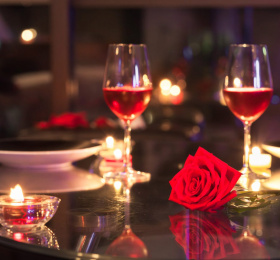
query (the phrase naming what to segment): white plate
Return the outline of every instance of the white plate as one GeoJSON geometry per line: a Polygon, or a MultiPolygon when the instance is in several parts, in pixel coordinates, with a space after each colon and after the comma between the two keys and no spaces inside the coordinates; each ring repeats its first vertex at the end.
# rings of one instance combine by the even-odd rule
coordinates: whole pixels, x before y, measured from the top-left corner
{"type": "Polygon", "coordinates": [[[275,156],[279,158],[280,158],[280,142],[278,141],[274,141],[276,142],[271,142],[267,144],[262,144],[262,148],[266,151],[275,156]]]}
{"type": "Polygon", "coordinates": [[[94,141],[85,141],[55,140],[24,140],[11,139],[7,140],[0,141],[0,163],[6,166],[17,168],[44,168],[69,167],[74,162],[88,157],[96,153],[101,150],[101,144],[94,141]]]}

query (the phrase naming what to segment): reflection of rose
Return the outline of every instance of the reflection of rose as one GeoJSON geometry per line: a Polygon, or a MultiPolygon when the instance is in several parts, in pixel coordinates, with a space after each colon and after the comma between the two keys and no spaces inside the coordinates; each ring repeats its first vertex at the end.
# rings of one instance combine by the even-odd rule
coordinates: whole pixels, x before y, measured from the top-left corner
{"type": "Polygon", "coordinates": [[[48,121],[42,121],[36,124],[37,128],[41,129],[56,128],[66,128],[70,129],[79,128],[85,128],[89,127],[89,124],[86,118],[86,116],[84,112],[71,113],[70,112],[59,115],[52,115],[48,121]]]}
{"type": "Polygon", "coordinates": [[[200,147],[199,148],[194,157],[190,155],[188,157],[183,168],[176,174],[170,182],[172,189],[169,199],[190,209],[195,210],[199,210],[212,212],[222,207],[223,205],[236,196],[236,191],[231,191],[234,186],[241,175],[241,173],[232,168],[209,152],[200,147]]]}
{"type": "Polygon", "coordinates": [[[169,216],[171,224],[170,229],[175,236],[176,241],[183,247],[186,254],[187,259],[220,259],[226,257],[227,255],[231,255],[239,253],[239,251],[232,237],[233,230],[230,225],[228,218],[220,212],[217,214],[186,210],[172,216],[169,216]]]}

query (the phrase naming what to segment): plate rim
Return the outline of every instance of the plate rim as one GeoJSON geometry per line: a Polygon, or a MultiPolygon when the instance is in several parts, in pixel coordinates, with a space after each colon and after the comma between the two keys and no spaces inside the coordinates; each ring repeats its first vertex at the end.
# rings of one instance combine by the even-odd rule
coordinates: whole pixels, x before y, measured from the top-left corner
{"type": "MultiPolygon", "coordinates": [[[[8,150],[0,149],[0,155],[13,154],[23,155],[28,154],[32,155],[32,154],[36,155],[41,154],[41,155],[46,154],[44,155],[51,154],[61,154],[61,153],[65,154],[70,153],[72,154],[73,152],[78,153],[82,153],[82,152],[94,150],[98,148],[102,148],[102,144],[101,141],[97,141],[95,138],[93,141],[89,140],[89,145],[93,145],[88,147],[75,148],[71,149],[51,150],[41,151],[43,150],[34,151],[14,150],[8,150]]],[[[37,139],[39,140],[33,139],[21,139],[17,140],[11,140],[12,141],[35,141],[53,141],[75,141],[73,140],[67,140],[61,139],[63,140],[57,140],[53,139],[47,140],[37,139]]],[[[11,141],[9,140],[2,140],[3,141],[11,141]]],[[[0,139],[0,144],[1,142],[1,140],[0,139]]]]}

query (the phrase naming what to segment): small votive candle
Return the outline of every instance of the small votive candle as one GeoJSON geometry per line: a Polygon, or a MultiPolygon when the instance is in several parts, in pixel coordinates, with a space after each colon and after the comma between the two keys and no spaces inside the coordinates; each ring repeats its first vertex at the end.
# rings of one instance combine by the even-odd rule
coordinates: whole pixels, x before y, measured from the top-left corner
{"type": "MultiPolygon", "coordinates": [[[[123,158],[122,151],[119,149],[115,149],[112,156],[108,156],[104,158],[106,166],[109,167],[114,167],[118,168],[123,166],[123,158]]],[[[130,159],[128,163],[131,167],[132,159],[131,155],[130,154],[130,159]]]]}
{"type": "Polygon", "coordinates": [[[272,158],[270,154],[262,154],[260,148],[258,147],[253,147],[252,150],[252,154],[249,155],[249,164],[251,168],[259,168],[266,169],[271,168],[271,162],[272,158]]]}
{"type": "Polygon", "coordinates": [[[35,229],[39,229],[47,222],[52,218],[56,211],[60,202],[59,198],[53,196],[41,195],[33,195],[23,196],[23,194],[20,186],[16,186],[16,188],[11,190],[11,195],[6,195],[0,196],[0,223],[3,227],[14,230],[25,231],[29,231],[35,229]]]}

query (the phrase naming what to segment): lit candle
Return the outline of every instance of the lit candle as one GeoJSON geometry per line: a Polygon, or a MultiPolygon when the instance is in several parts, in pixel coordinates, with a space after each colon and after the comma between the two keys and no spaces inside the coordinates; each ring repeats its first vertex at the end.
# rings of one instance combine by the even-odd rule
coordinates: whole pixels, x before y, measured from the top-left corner
{"type": "Polygon", "coordinates": [[[123,147],[123,141],[118,140],[114,139],[115,138],[111,136],[107,136],[104,143],[103,148],[100,152],[100,156],[106,159],[106,158],[110,158],[114,157],[114,152],[115,154],[116,149],[118,149],[122,151],[123,147]]]}
{"type": "MultiPolygon", "coordinates": [[[[123,155],[121,150],[117,148],[113,151],[113,155],[109,156],[108,155],[105,159],[104,157],[105,161],[106,166],[111,167],[119,168],[123,166],[123,155]]],[[[130,154],[130,159],[129,164],[131,165],[132,158],[130,154]]]]}
{"type": "MultiPolygon", "coordinates": [[[[106,172],[115,171],[122,168],[123,166],[123,154],[121,149],[117,148],[116,148],[111,154],[104,157],[99,166],[99,171],[100,169],[101,174],[106,172]]],[[[132,157],[130,154],[130,159],[128,163],[129,166],[132,167],[132,157]]]]}
{"type": "Polygon", "coordinates": [[[16,187],[11,189],[10,195],[6,195],[0,196],[0,224],[5,227],[9,229],[16,230],[27,231],[35,229],[39,229],[48,221],[52,218],[56,211],[60,202],[59,198],[53,196],[41,195],[34,195],[24,196],[21,188],[18,184],[16,187]]]}
{"type": "Polygon", "coordinates": [[[249,155],[249,164],[251,168],[256,168],[261,169],[259,168],[266,169],[267,169],[271,167],[271,161],[272,159],[270,154],[262,154],[260,148],[258,147],[253,147],[252,150],[252,154],[249,155]]]}

